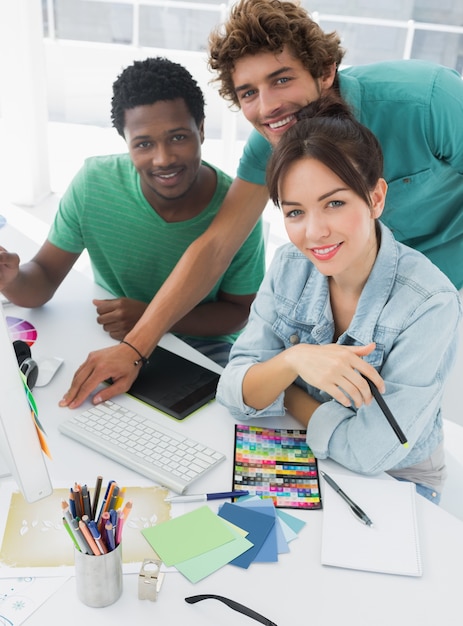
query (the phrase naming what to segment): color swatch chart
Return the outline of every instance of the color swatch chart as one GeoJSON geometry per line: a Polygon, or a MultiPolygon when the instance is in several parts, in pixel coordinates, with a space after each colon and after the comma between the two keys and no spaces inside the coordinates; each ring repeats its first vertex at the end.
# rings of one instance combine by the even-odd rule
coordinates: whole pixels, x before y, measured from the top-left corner
{"type": "Polygon", "coordinates": [[[25,342],[29,347],[33,345],[37,338],[37,331],[33,325],[26,320],[19,318],[10,316],[6,316],[6,320],[10,336],[12,341],[21,340],[25,342]]]}
{"type": "Polygon", "coordinates": [[[237,424],[235,430],[234,474],[233,489],[244,489],[263,498],[272,498],[276,507],[316,509],[321,508],[321,502],[317,461],[306,442],[306,431],[295,429],[277,429],[237,424]]]}

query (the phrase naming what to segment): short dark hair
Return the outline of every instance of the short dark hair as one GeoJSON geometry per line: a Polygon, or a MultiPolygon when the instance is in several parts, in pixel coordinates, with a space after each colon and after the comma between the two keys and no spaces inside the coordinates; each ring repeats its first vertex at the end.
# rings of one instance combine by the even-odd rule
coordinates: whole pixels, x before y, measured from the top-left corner
{"type": "Polygon", "coordinates": [[[330,93],[309,104],[298,112],[299,121],[283,135],[274,150],[267,166],[267,184],[272,201],[279,207],[279,196],[278,187],[282,178],[294,162],[304,158],[312,158],[321,162],[338,176],[350,189],[371,206],[370,194],[383,173],[383,155],[381,147],[375,135],[356,119],[346,103],[340,97],[330,93]]]}
{"type": "Polygon", "coordinates": [[[203,122],[205,115],[204,111],[205,103],[204,96],[200,88],[186,68],[165,58],[158,57],[136,62],[124,69],[113,84],[113,94],[111,104],[111,116],[112,124],[121,136],[124,137],[125,111],[138,106],[154,104],[158,101],[174,100],[180,98],[184,100],[198,127],[203,122]]]}
{"type": "Polygon", "coordinates": [[[237,60],[247,55],[253,55],[263,52],[272,52],[276,54],[287,46],[291,54],[300,61],[314,79],[325,77],[330,71],[333,65],[339,67],[345,51],[340,47],[340,39],[336,32],[325,33],[321,28],[297,2],[278,0],[240,0],[233,8],[226,22],[209,35],[209,68],[217,72],[216,82],[220,83],[219,94],[239,107],[239,102],[233,85],[233,73],[237,60]]]}

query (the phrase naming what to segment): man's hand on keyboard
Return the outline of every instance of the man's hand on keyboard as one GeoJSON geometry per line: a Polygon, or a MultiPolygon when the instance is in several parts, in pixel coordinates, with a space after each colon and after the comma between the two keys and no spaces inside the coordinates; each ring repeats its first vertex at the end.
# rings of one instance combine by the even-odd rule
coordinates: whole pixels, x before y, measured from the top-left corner
{"type": "Polygon", "coordinates": [[[71,386],[58,405],[63,407],[76,408],[80,406],[100,384],[111,378],[114,383],[98,391],[92,399],[93,404],[98,404],[126,391],[130,388],[140,371],[140,365],[134,365],[136,355],[130,347],[124,344],[114,346],[91,352],[84,363],[80,366],[74,375],[71,386]]]}

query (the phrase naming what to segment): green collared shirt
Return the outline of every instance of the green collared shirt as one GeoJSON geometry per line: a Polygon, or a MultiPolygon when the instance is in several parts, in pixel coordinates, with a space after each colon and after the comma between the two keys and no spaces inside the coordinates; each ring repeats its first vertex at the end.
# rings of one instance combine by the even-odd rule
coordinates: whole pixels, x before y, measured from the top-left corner
{"type": "MultiPolygon", "coordinates": [[[[357,118],[379,138],[384,154],[384,176],[388,184],[388,193],[382,220],[391,229],[398,240],[424,253],[450,278],[457,288],[463,287],[463,82],[458,73],[451,69],[421,61],[407,60],[380,63],[347,68],[339,72],[339,82],[342,95],[352,107],[357,118]]],[[[265,184],[265,169],[271,150],[270,144],[254,130],[245,148],[238,170],[238,176],[244,180],[258,184],[265,184]]]]}

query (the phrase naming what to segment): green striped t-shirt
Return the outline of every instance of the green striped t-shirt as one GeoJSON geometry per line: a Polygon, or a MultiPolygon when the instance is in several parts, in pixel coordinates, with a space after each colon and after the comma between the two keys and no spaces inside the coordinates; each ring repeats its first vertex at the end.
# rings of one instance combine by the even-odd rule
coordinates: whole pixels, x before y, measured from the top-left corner
{"type": "MultiPolygon", "coordinates": [[[[217,173],[217,186],[210,204],[197,216],[183,222],[167,223],[155,211],[142,194],[139,177],[128,154],[88,157],[63,196],[47,239],[55,246],[72,253],[80,253],[86,248],[90,257],[96,282],[117,297],[127,297],[149,303],[189,245],[205,231],[218,211],[232,180],[220,170],[205,163],[217,173]]],[[[261,223],[259,222],[235,256],[227,270],[203,302],[217,300],[219,290],[233,295],[244,295],[257,292],[265,272],[265,257],[261,223]]],[[[226,335],[215,339],[233,341],[236,335],[226,335]]]]}

